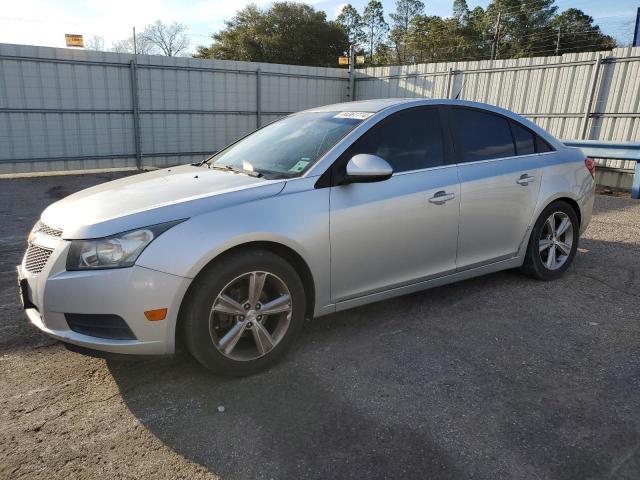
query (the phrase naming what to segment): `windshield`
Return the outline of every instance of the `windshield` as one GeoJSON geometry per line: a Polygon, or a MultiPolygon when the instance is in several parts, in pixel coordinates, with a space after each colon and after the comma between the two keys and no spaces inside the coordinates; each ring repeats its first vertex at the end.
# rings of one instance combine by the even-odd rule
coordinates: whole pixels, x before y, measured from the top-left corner
{"type": "Polygon", "coordinates": [[[310,112],[291,115],[266,126],[212,157],[209,161],[212,168],[230,168],[264,175],[271,178],[293,177],[300,176],[308,169],[325,153],[367,116],[371,115],[361,112],[310,112]]]}

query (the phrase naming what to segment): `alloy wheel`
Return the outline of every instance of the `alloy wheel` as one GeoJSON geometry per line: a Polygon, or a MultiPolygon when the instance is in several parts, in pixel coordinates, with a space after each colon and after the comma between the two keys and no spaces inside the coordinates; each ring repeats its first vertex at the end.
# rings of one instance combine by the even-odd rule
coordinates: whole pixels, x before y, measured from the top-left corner
{"type": "Polygon", "coordinates": [[[226,285],[218,295],[212,305],[209,317],[209,330],[211,338],[218,351],[230,359],[244,361],[257,359],[269,353],[284,337],[290,325],[292,312],[292,301],[290,292],[285,283],[278,277],[270,272],[252,271],[239,276],[226,285]]]}
{"type": "Polygon", "coordinates": [[[539,252],[540,258],[544,266],[550,270],[556,270],[562,267],[567,261],[571,253],[573,242],[573,226],[570,218],[566,213],[558,211],[551,214],[547,219],[542,229],[539,241],[539,252]]]}

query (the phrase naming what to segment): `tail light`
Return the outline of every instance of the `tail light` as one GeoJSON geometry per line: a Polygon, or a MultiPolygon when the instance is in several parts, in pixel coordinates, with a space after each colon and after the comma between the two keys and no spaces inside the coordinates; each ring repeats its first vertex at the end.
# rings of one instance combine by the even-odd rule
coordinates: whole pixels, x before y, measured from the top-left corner
{"type": "Polygon", "coordinates": [[[584,159],[585,166],[593,178],[595,179],[595,174],[596,166],[595,162],[592,158],[588,157],[584,159]]]}

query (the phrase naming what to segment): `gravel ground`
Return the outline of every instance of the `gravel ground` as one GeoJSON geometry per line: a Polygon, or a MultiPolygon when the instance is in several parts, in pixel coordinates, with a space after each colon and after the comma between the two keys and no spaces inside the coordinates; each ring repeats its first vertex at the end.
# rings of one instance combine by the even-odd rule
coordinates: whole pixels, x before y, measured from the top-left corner
{"type": "Polygon", "coordinates": [[[598,196],[594,219],[583,239],[574,265],[563,279],[552,283],[535,282],[514,272],[503,272],[309,321],[295,349],[277,367],[257,376],[235,380],[214,378],[184,353],[173,359],[122,361],[96,359],[69,352],[28,325],[19,308],[14,267],[21,260],[27,233],[47,204],[74,191],[116,177],[115,174],[0,180],[0,478],[29,478],[305,478],[554,479],[640,479],[640,203],[628,199],[598,196]]]}

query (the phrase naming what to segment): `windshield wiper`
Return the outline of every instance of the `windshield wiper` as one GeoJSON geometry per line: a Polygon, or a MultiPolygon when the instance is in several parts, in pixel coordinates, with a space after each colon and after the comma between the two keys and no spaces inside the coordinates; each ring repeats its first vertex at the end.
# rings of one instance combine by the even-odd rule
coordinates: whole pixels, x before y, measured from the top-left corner
{"type": "Polygon", "coordinates": [[[263,176],[262,173],[256,171],[248,170],[236,167],[229,165],[222,165],[208,164],[208,168],[227,171],[231,171],[235,173],[245,174],[250,176],[259,178],[263,176]]]}

